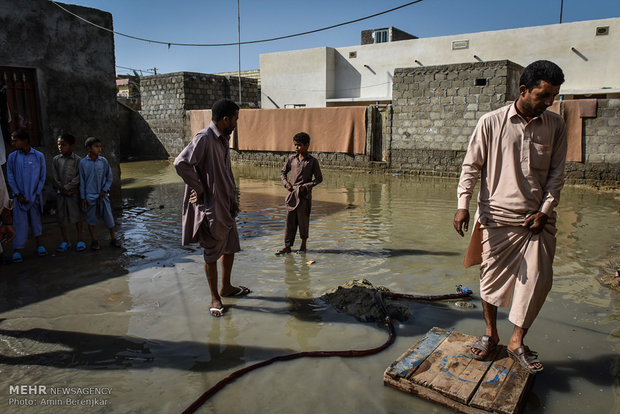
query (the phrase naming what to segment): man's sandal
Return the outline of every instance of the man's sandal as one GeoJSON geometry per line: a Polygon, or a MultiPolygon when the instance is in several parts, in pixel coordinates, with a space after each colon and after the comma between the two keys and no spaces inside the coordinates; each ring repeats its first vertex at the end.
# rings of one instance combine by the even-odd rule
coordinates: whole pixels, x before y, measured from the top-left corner
{"type": "Polygon", "coordinates": [[[251,292],[249,288],[240,285],[239,287],[235,287],[235,289],[236,289],[234,293],[227,295],[221,295],[222,297],[226,297],[243,296],[247,295],[251,292]]]}
{"type": "Polygon", "coordinates": [[[542,364],[538,357],[538,353],[529,349],[527,346],[522,346],[512,351],[507,348],[507,352],[511,358],[522,366],[528,371],[532,374],[534,374],[543,370],[542,364]],[[539,368],[533,367],[536,363],[541,365],[539,368]]]}
{"type": "Polygon", "coordinates": [[[497,344],[491,337],[486,335],[482,335],[471,347],[470,352],[473,358],[481,361],[486,359],[496,348],[497,344]],[[473,350],[482,351],[478,354],[474,353],[473,350]]]}

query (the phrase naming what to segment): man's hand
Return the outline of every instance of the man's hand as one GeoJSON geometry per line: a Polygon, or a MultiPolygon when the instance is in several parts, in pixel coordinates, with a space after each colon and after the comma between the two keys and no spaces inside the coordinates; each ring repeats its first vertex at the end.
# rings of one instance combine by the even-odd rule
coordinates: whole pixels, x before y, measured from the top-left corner
{"type": "Polygon", "coordinates": [[[548,216],[544,213],[540,212],[536,212],[525,219],[525,220],[521,226],[529,228],[534,234],[540,233],[544,228],[548,220],[548,216]]]}
{"type": "Polygon", "coordinates": [[[453,225],[458,234],[462,237],[465,235],[463,231],[468,231],[469,225],[470,215],[468,209],[458,209],[456,213],[455,213],[453,225]]]}
{"type": "Polygon", "coordinates": [[[290,192],[294,191],[293,190],[293,186],[289,183],[286,184],[286,189],[290,192]]]}
{"type": "Polygon", "coordinates": [[[20,193],[17,197],[17,200],[22,204],[27,204],[30,202],[22,195],[20,193]]]}
{"type": "Polygon", "coordinates": [[[201,201],[202,199],[202,193],[198,193],[193,189],[191,189],[190,192],[189,202],[192,203],[197,203],[201,201]]]}
{"type": "Polygon", "coordinates": [[[73,195],[73,192],[70,190],[65,189],[64,187],[60,187],[60,193],[64,196],[69,197],[73,195]]]}

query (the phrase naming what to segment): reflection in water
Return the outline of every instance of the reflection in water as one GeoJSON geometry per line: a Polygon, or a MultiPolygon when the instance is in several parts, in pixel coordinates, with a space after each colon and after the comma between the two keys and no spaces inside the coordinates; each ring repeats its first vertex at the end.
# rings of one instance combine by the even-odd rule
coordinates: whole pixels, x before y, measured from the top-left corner
{"type": "MultiPolygon", "coordinates": [[[[109,386],[115,389],[104,412],[180,412],[204,390],[235,370],[264,359],[301,350],[363,349],[381,344],[385,339],[384,326],[360,323],[315,299],[332,287],[358,277],[402,293],[433,294],[452,292],[458,283],[477,291],[478,269],[463,269],[462,260],[467,241],[458,237],[452,227],[457,181],[324,171],[325,181],[314,189],[308,253],[278,257],[273,254],[283,243],[285,191],[280,183],[279,170],[245,166],[236,168],[241,211],[238,221],[242,250],[236,257],[232,282],[249,286],[253,291],[248,297],[227,299],[224,318],[210,318],[208,310],[209,293],[200,252],[195,246],[180,247],[180,223],[183,186],[169,162],[123,163],[123,211],[118,223],[125,249],[63,254],[40,259],[29,258],[23,264],[0,267],[0,412],[18,412],[6,405],[8,385],[43,383],[53,386],[109,386]]],[[[562,413],[575,411],[609,413],[619,410],[620,299],[594,280],[611,257],[620,257],[619,195],[567,187],[560,203],[553,291],[528,336],[529,344],[540,353],[546,367],[527,400],[526,412],[562,413]]],[[[383,353],[360,360],[329,359],[276,364],[248,375],[225,389],[206,405],[205,412],[282,412],[314,413],[318,411],[367,413],[452,412],[382,386],[384,369],[434,325],[478,336],[483,326],[480,309],[460,309],[449,303],[410,303],[412,318],[398,326],[397,342],[383,353]]],[[[511,331],[504,311],[500,311],[500,334],[505,340],[511,331]]],[[[53,221],[44,235],[52,246],[58,241],[53,221]]],[[[49,407],[45,412],[64,413],[66,407],[49,407]]]]}

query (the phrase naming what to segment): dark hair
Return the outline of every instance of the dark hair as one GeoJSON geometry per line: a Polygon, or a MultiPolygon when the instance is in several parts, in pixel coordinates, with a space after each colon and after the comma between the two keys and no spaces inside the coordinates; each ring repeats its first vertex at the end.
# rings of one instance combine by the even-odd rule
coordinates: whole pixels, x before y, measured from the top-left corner
{"type": "Polygon", "coordinates": [[[216,122],[226,117],[233,117],[239,110],[239,106],[231,100],[225,99],[217,100],[212,107],[212,121],[216,122]]]}
{"type": "Polygon", "coordinates": [[[565,82],[564,75],[562,69],[553,62],[545,60],[538,60],[528,65],[522,74],[519,81],[519,85],[525,85],[529,92],[530,91],[539,86],[541,81],[547,82],[555,86],[558,86],[565,82]]]}
{"type": "Polygon", "coordinates": [[[310,135],[305,132],[299,132],[293,137],[293,141],[298,142],[302,144],[307,145],[310,143],[310,135]]]}
{"type": "Polygon", "coordinates": [[[25,141],[30,142],[30,138],[29,134],[27,130],[23,128],[20,128],[12,133],[11,136],[15,138],[16,139],[25,141]]]}
{"type": "Polygon", "coordinates": [[[76,141],[75,137],[72,135],[68,133],[64,133],[60,135],[58,139],[59,139],[66,142],[70,145],[74,145],[76,141]]]}
{"type": "Polygon", "coordinates": [[[99,143],[102,141],[98,138],[94,137],[88,137],[85,142],[85,144],[84,144],[86,148],[93,146],[95,143],[99,143]]]}

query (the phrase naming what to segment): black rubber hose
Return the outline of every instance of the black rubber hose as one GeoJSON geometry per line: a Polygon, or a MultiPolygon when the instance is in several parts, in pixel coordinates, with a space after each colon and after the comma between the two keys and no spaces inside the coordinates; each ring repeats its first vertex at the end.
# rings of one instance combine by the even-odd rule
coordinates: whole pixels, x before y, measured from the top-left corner
{"type": "Polygon", "coordinates": [[[183,412],[183,414],[193,413],[205,403],[211,397],[227,385],[245,374],[254,370],[271,364],[280,361],[287,361],[304,357],[316,358],[327,357],[361,357],[375,354],[380,352],[392,345],[396,337],[395,329],[392,321],[387,312],[381,296],[381,292],[377,291],[375,295],[376,300],[385,315],[385,321],[388,327],[388,332],[389,336],[386,342],[380,346],[375,348],[362,350],[328,351],[315,351],[301,352],[279,356],[257,363],[236,371],[220,381],[205,392],[186,409],[183,412]]]}
{"type": "Polygon", "coordinates": [[[471,291],[467,290],[461,290],[460,284],[457,288],[459,293],[442,295],[425,296],[376,291],[375,295],[375,299],[378,305],[385,316],[385,321],[388,327],[388,338],[386,342],[380,346],[375,348],[362,350],[326,351],[312,351],[295,353],[279,356],[257,363],[236,371],[220,381],[205,392],[186,409],[182,413],[187,414],[193,413],[205,403],[210,398],[227,385],[245,374],[254,370],[271,364],[280,361],[287,361],[304,357],[316,358],[329,357],[362,357],[375,354],[380,352],[392,345],[396,337],[395,328],[384,304],[382,296],[398,299],[429,301],[463,298],[471,295],[471,291]]]}

